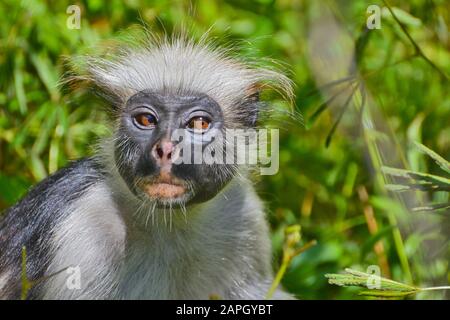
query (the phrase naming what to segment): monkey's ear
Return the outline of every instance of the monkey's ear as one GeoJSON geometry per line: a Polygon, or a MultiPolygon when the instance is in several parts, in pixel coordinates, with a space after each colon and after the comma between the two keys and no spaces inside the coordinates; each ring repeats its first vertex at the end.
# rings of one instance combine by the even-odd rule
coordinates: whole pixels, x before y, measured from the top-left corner
{"type": "Polygon", "coordinates": [[[103,111],[105,111],[112,116],[116,116],[119,112],[124,102],[123,96],[119,94],[122,91],[118,90],[114,91],[112,87],[108,87],[101,82],[96,80],[93,75],[90,74],[86,71],[83,76],[83,71],[69,70],[60,83],[62,90],[78,91],[82,92],[82,95],[88,93],[96,98],[96,102],[100,104],[103,111]]]}
{"type": "Polygon", "coordinates": [[[119,113],[124,103],[126,102],[123,97],[111,90],[108,90],[98,85],[93,85],[92,89],[95,95],[102,99],[103,101],[107,103],[109,110],[108,110],[112,115],[119,113]]]}

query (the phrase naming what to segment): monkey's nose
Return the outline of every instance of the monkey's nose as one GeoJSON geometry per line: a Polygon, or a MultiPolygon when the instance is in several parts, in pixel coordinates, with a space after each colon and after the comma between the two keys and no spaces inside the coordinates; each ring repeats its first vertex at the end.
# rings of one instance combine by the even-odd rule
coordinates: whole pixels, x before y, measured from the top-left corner
{"type": "Polygon", "coordinates": [[[171,164],[173,160],[173,156],[175,148],[173,143],[170,141],[163,140],[157,143],[156,143],[152,150],[152,154],[156,161],[160,166],[165,166],[163,165],[171,164]]]}

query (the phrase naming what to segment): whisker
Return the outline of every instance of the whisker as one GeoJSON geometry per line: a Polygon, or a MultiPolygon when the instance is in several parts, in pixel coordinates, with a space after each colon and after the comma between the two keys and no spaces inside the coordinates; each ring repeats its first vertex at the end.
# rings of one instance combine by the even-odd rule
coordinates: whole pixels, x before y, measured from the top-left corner
{"type": "Polygon", "coordinates": [[[169,230],[171,233],[172,229],[172,203],[170,203],[169,206],[169,230]]]}
{"type": "Polygon", "coordinates": [[[184,203],[181,203],[180,205],[181,211],[184,217],[185,222],[187,225],[187,215],[186,208],[184,203]]]}

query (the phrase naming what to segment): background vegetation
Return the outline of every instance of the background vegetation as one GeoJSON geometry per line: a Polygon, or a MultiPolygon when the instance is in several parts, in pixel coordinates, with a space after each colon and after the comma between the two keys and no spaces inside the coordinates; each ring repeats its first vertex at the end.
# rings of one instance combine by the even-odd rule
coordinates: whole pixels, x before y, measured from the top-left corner
{"type": "MultiPolygon", "coordinates": [[[[300,245],[316,239],[316,245],[292,259],[282,282],[288,290],[303,299],[338,299],[355,298],[355,289],[329,285],[324,274],[337,273],[347,267],[365,272],[370,265],[379,266],[384,276],[409,285],[449,285],[449,195],[448,174],[414,142],[422,143],[446,159],[450,159],[450,65],[449,4],[447,0],[335,1],[260,0],[136,1],[76,1],[82,10],[81,29],[71,30],[66,27],[68,1],[5,0],[0,3],[0,189],[0,211],[16,202],[30,187],[70,161],[91,153],[90,145],[107,132],[98,101],[83,93],[70,93],[63,87],[57,88],[57,81],[67,70],[63,57],[86,52],[134,24],[146,23],[156,32],[170,31],[182,23],[189,26],[194,34],[200,35],[212,26],[211,35],[226,43],[244,41],[243,53],[278,59],[291,71],[290,76],[296,84],[295,110],[303,115],[303,122],[293,120],[283,123],[281,136],[280,171],[277,175],[262,177],[259,186],[260,193],[267,203],[273,236],[275,265],[280,263],[285,227],[300,224],[303,236],[300,245]],[[366,30],[367,9],[372,3],[382,7],[381,29],[366,30]],[[383,166],[439,175],[444,180],[395,172],[383,166]]],[[[414,296],[420,298],[445,298],[445,292],[429,291],[414,296]]]]}

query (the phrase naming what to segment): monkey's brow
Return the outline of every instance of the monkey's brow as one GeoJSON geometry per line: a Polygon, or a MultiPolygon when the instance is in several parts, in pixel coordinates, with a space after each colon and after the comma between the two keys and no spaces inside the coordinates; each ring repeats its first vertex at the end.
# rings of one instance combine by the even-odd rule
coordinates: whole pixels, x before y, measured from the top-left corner
{"type": "Polygon", "coordinates": [[[207,95],[203,93],[173,93],[156,92],[147,90],[143,90],[130,97],[127,102],[127,104],[137,104],[141,103],[145,104],[149,103],[157,105],[174,104],[199,103],[203,102],[208,103],[208,102],[212,103],[215,102],[212,98],[207,95]]]}

